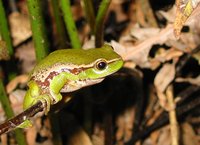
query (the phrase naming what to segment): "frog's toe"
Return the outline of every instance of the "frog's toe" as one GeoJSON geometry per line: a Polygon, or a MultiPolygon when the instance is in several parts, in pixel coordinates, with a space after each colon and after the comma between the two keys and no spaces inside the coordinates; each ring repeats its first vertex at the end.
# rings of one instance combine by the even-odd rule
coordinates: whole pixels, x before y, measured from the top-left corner
{"type": "Polygon", "coordinates": [[[17,128],[28,128],[33,126],[32,122],[29,120],[25,120],[24,122],[17,126],[17,128]]]}
{"type": "Polygon", "coordinates": [[[45,115],[47,115],[47,114],[50,110],[51,102],[52,102],[51,98],[47,95],[43,96],[41,96],[43,97],[39,100],[43,103],[45,115]]]}

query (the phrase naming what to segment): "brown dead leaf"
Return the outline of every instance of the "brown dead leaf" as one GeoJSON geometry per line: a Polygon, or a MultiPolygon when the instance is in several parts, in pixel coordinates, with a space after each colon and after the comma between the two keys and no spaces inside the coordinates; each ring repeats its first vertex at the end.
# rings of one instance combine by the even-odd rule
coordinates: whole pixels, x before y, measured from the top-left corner
{"type": "Polygon", "coordinates": [[[109,11],[111,11],[115,12],[116,16],[117,23],[118,22],[119,22],[129,19],[127,18],[127,14],[125,14],[123,10],[122,5],[124,2],[125,1],[119,0],[113,0],[115,1],[111,1],[109,9],[109,11]]]}
{"type": "Polygon", "coordinates": [[[20,75],[16,77],[8,83],[6,87],[6,91],[8,94],[12,92],[17,86],[19,83],[27,83],[29,77],[27,76],[29,75],[23,74],[25,75],[20,75]]]}
{"type": "Polygon", "coordinates": [[[157,142],[157,145],[171,145],[170,133],[169,126],[167,126],[163,128],[160,130],[160,135],[157,142]]]}
{"type": "Polygon", "coordinates": [[[124,112],[124,113],[118,116],[116,122],[117,129],[116,134],[116,138],[117,142],[124,141],[122,142],[126,142],[131,138],[132,132],[132,130],[133,126],[132,126],[134,121],[135,111],[133,107],[132,107],[128,109],[124,112]]]}
{"type": "Polygon", "coordinates": [[[6,60],[10,59],[10,58],[7,47],[5,41],[0,40],[0,60],[6,60]]]}
{"type": "Polygon", "coordinates": [[[156,55],[154,59],[160,61],[161,62],[165,62],[171,60],[175,58],[177,58],[183,55],[183,52],[174,48],[171,48],[167,50],[163,49],[162,51],[163,52],[159,51],[160,53],[156,53],[156,55]]]}
{"type": "Polygon", "coordinates": [[[199,65],[200,65],[200,51],[198,52],[194,54],[193,53],[193,57],[197,60],[199,65]]]}
{"type": "Polygon", "coordinates": [[[113,47],[115,52],[116,52],[122,56],[126,54],[127,52],[126,53],[126,48],[124,46],[117,42],[113,40],[111,42],[111,46],[113,47]]]}
{"type": "Polygon", "coordinates": [[[21,43],[26,40],[32,36],[32,33],[29,19],[28,15],[24,15],[19,13],[20,12],[12,12],[9,16],[9,21],[10,25],[11,35],[13,39],[13,45],[15,46],[21,43]]]}
{"type": "Polygon", "coordinates": [[[17,90],[13,91],[9,94],[9,98],[11,103],[13,106],[19,105],[23,106],[20,104],[22,104],[26,91],[25,90],[15,89],[17,90]]]}
{"type": "Polygon", "coordinates": [[[176,65],[167,63],[165,64],[164,64],[162,68],[159,71],[156,76],[154,80],[154,84],[157,90],[162,91],[160,92],[164,92],[167,87],[173,80],[175,76],[175,66],[176,65]]]}
{"type": "Polygon", "coordinates": [[[157,93],[160,103],[160,105],[166,109],[166,110],[170,109],[169,107],[168,109],[166,97],[165,93],[164,93],[169,84],[174,80],[175,76],[175,66],[174,62],[173,64],[165,63],[167,64],[164,64],[162,68],[159,71],[156,76],[154,80],[154,84],[156,88],[157,93]]]}
{"type": "Polygon", "coordinates": [[[176,18],[174,22],[174,33],[176,38],[179,38],[181,30],[183,26],[190,16],[191,17],[192,17],[194,9],[198,9],[199,6],[200,8],[200,5],[197,4],[199,4],[199,0],[190,0],[186,1],[178,1],[177,5],[177,9],[176,18]]]}
{"type": "Polygon", "coordinates": [[[84,130],[85,129],[80,128],[79,129],[76,134],[73,135],[70,139],[68,143],[68,144],[73,145],[92,145],[92,143],[88,135],[84,130]]]}
{"type": "Polygon", "coordinates": [[[8,134],[3,134],[0,136],[1,142],[2,145],[7,145],[8,141],[8,134]]]}
{"type": "Polygon", "coordinates": [[[29,128],[26,130],[26,140],[28,145],[35,145],[36,144],[37,130],[35,126],[33,126],[29,128]]]}
{"type": "MultiPolygon", "coordinates": [[[[173,29],[172,25],[168,25],[167,27],[161,30],[158,34],[143,41],[135,46],[128,46],[124,47],[125,50],[122,52],[126,52],[124,53],[120,54],[124,60],[131,60],[135,63],[141,67],[148,68],[151,66],[148,59],[149,53],[151,49],[154,44],[162,44],[166,42],[166,41],[170,39],[174,39],[175,41],[175,37],[173,37],[173,29]]],[[[124,48],[123,47],[121,48],[122,49],[124,48]]]]}
{"type": "Polygon", "coordinates": [[[178,50],[183,52],[187,52],[188,47],[191,47],[187,45],[189,44],[187,43],[191,43],[189,40],[186,44],[181,38],[180,41],[174,40],[167,40],[165,44],[168,46],[170,46],[178,50]]]}
{"type": "Polygon", "coordinates": [[[95,48],[95,39],[93,35],[90,39],[84,41],[84,43],[82,47],[84,50],[87,50],[91,48],[95,48]]]}
{"type": "Polygon", "coordinates": [[[172,47],[173,48],[171,48],[167,50],[163,49],[165,48],[160,48],[157,52],[154,58],[149,58],[150,69],[151,68],[153,70],[157,69],[160,65],[160,64],[170,60],[172,60],[176,58],[178,58],[183,55],[183,51],[178,50],[172,47]]]}
{"type": "Polygon", "coordinates": [[[134,30],[134,27],[131,31],[131,36],[133,36],[139,40],[140,41],[145,40],[156,35],[159,35],[157,34],[161,31],[160,30],[159,28],[155,28],[151,27],[152,28],[135,28],[134,30]]]}
{"type": "Polygon", "coordinates": [[[34,48],[32,40],[31,42],[29,42],[25,44],[24,44],[19,48],[16,50],[15,57],[19,59],[22,62],[20,68],[21,66],[20,71],[23,73],[28,73],[32,70],[36,63],[35,51],[34,48]]]}
{"type": "Polygon", "coordinates": [[[172,23],[170,22],[174,22],[175,18],[176,8],[174,5],[172,8],[167,11],[163,11],[163,10],[158,11],[158,13],[162,15],[167,21],[167,22],[172,23]]]}
{"type": "Polygon", "coordinates": [[[183,123],[181,126],[182,130],[182,134],[183,142],[184,145],[199,145],[199,143],[197,135],[196,135],[194,130],[191,125],[187,123],[183,123]]]}
{"type": "Polygon", "coordinates": [[[200,86],[200,75],[195,78],[176,78],[175,81],[180,83],[181,82],[185,82],[195,85],[200,86]]]}
{"type": "Polygon", "coordinates": [[[104,130],[100,124],[98,123],[97,122],[94,126],[94,130],[92,136],[91,140],[92,138],[92,141],[93,145],[104,145],[105,135],[104,130]]]}
{"type": "Polygon", "coordinates": [[[165,126],[167,127],[164,127],[159,130],[155,131],[151,134],[149,138],[145,139],[143,145],[171,145],[170,133],[169,126],[165,126]]]}
{"type": "MultiPolygon", "coordinates": [[[[23,100],[23,97],[25,93],[25,91],[20,90],[16,90],[12,92],[9,94],[9,99],[11,103],[12,108],[14,112],[14,114],[18,114],[22,112],[23,110],[22,104],[23,100]]],[[[1,102],[0,105],[0,123],[6,122],[4,121],[7,119],[5,113],[5,112],[2,107],[1,102]]]]}

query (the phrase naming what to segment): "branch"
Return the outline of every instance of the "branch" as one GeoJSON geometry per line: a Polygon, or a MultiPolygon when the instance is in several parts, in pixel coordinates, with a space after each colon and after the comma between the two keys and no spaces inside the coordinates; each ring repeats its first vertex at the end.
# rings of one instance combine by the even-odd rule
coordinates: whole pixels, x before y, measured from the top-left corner
{"type": "Polygon", "coordinates": [[[37,103],[26,110],[13,118],[12,118],[8,120],[2,124],[0,126],[0,135],[7,132],[11,131],[17,128],[17,126],[18,126],[26,120],[31,118],[32,117],[36,114],[42,111],[43,111],[44,107],[43,109],[43,105],[41,101],[37,102],[37,103]]]}

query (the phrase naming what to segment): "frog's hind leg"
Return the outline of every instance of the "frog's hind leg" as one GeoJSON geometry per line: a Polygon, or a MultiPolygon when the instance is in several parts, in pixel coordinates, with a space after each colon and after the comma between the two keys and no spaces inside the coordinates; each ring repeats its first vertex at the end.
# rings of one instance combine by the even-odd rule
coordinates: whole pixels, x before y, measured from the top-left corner
{"type": "MultiPolygon", "coordinates": [[[[33,106],[35,104],[39,101],[41,101],[43,105],[44,109],[45,116],[50,110],[50,107],[53,101],[51,98],[51,96],[47,94],[43,94],[41,95],[40,95],[36,97],[34,97],[34,98],[29,106],[33,106]]],[[[27,107],[25,108],[23,109],[25,109],[29,108],[27,107]]]]}

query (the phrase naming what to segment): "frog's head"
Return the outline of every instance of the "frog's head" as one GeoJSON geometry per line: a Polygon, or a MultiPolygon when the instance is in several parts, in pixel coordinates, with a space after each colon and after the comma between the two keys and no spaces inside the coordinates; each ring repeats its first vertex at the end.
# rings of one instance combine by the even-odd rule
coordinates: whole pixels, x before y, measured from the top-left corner
{"type": "Polygon", "coordinates": [[[83,71],[79,74],[81,76],[78,78],[82,78],[88,80],[97,80],[102,79],[107,76],[114,73],[120,69],[123,65],[123,61],[121,57],[114,51],[112,47],[108,45],[104,45],[102,48],[98,48],[90,50],[87,51],[89,51],[87,55],[86,53],[83,57],[85,57],[84,59],[85,61],[87,56],[87,62],[89,59],[91,63],[85,66],[83,71]]]}
{"type": "MultiPolygon", "coordinates": [[[[92,49],[82,52],[81,54],[83,55],[79,55],[75,56],[75,52],[73,58],[79,58],[76,62],[77,65],[79,62],[78,69],[77,67],[73,67],[73,70],[72,68],[71,73],[76,74],[76,76],[73,80],[72,76],[70,81],[68,81],[67,88],[68,90],[73,91],[83,87],[88,86],[99,83],[100,82],[107,76],[112,74],[119,70],[123,65],[123,61],[121,57],[114,51],[112,47],[108,45],[105,45],[101,48],[92,49]]],[[[64,90],[66,88],[63,88],[63,92],[64,90]]]]}

